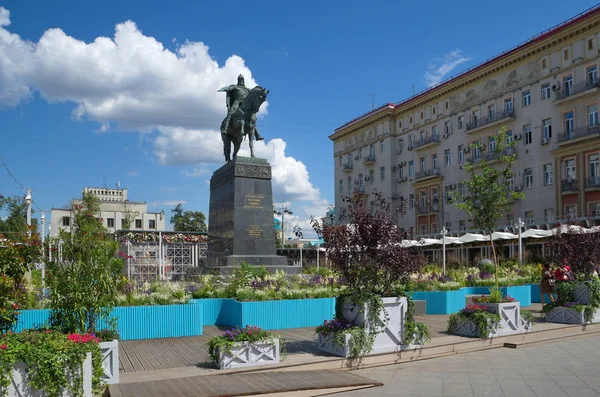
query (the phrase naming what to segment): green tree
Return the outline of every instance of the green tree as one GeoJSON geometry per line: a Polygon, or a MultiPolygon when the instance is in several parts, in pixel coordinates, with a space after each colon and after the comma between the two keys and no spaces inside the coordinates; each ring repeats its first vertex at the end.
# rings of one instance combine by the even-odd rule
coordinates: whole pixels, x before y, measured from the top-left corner
{"type": "MultiPolygon", "coordinates": [[[[15,241],[24,243],[27,237],[28,226],[27,223],[27,205],[24,199],[20,197],[6,198],[0,199],[0,209],[6,208],[7,214],[6,219],[0,219],[0,234],[4,234],[8,238],[15,241]]],[[[33,234],[37,233],[38,227],[37,219],[32,219],[31,229],[33,234]]],[[[32,216],[35,212],[32,207],[32,216]]]]}
{"type": "Polygon", "coordinates": [[[207,232],[206,218],[203,212],[197,211],[184,211],[182,204],[180,202],[175,208],[171,210],[172,214],[170,221],[174,226],[174,231],[185,232],[207,232]]]}
{"type": "Polygon", "coordinates": [[[119,244],[111,239],[98,216],[99,212],[99,203],[97,198],[90,194],[84,194],[82,203],[73,206],[73,223],[71,232],[60,231],[59,237],[62,242],[62,255],[58,260],[47,263],[47,284],[50,291],[51,325],[65,332],[95,332],[100,321],[107,321],[114,306],[116,295],[122,280],[122,274],[125,264],[123,258],[118,256],[119,244]]]}
{"type": "MultiPolygon", "coordinates": [[[[524,193],[511,190],[511,181],[513,177],[513,166],[516,160],[515,141],[507,137],[506,128],[502,127],[493,138],[494,146],[488,149],[486,156],[472,162],[467,162],[464,167],[469,175],[469,179],[465,183],[468,193],[464,197],[457,191],[451,193],[452,201],[457,208],[465,211],[471,216],[475,227],[483,230],[490,235],[490,240],[496,272],[496,284],[498,284],[498,262],[492,238],[492,233],[497,226],[498,220],[506,214],[515,200],[524,198],[524,193]]],[[[484,147],[481,143],[470,144],[472,151],[476,150],[483,151],[484,147]]]]}

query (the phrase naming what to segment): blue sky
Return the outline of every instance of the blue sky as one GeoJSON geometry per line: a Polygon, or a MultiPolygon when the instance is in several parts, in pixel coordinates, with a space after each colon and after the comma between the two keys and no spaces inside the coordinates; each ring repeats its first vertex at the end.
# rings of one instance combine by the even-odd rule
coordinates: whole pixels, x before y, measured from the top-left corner
{"type": "Polygon", "coordinates": [[[586,0],[569,3],[568,9],[561,0],[504,1],[501,5],[469,0],[457,2],[322,1],[284,2],[113,1],[89,2],[64,0],[57,2],[7,0],[0,2],[0,112],[0,155],[20,185],[0,163],[0,193],[6,196],[23,195],[23,186],[30,187],[38,210],[64,206],[86,186],[128,185],[131,200],[148,202],[150,211],[169,210],[181,201],[186,209],[208,212],[210,174],[223,164],[218,126],[225,113],[225,95],[215,93],[219,87],[233,83],[240,72],[246,75],[246,85],[260,84],[272,90],[258,126],[266,141],[257,145],[257,154],[273,163],[275,203],[293,208],[295,215],[286,220],[286,230],[297,224],[307,230],[309,215],[323,216],[329,203],[334,201],[332,144],[327,137],[336,127],[380,104],[400,100],[484,60],[596,4],[586,0]]]}

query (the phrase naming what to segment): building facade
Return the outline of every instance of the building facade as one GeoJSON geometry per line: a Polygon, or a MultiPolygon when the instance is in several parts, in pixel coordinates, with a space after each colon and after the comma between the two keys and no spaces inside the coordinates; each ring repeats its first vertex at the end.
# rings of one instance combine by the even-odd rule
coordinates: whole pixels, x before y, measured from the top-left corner
{"type": "Polygon", "coordinates": [[[498,229],[513,228],[519,217],[530,227],[543,227],[561,220],[583,219],[593,223],[600,219],[600,131],[598,115],[600,88],[598,73],[600,54],[600,7],[595,7],[449,80],[396,104],[388,104],[359,117],[336,129],[330,137],[334,144],[335,207],[343,208],[341,197],[358,192],[367,198],[375,189],[394,202],[407,201],[406,214],[397,219],[398,226],[416,236],[436,235],[443,227],[452,232],[462,233],[474,229],[468,214],[455,208],[450,202],[451,191],[467,194],[463,183],[468,177],[463,165],[484,159],[489,163],[493,163],[494,136],[502,126],[506,128],[508,138],[516,141],[516,162],[514,166],[513,189],[523,191],[526,197],[515,202],[504,218],[498,220],[498,229]],[[483,150],[471,149],[473,143],[484,144],[483,150]]]}
{"type": "MultiPolygon", "coordinates": [[[[165,216],[163,212],[148,212],[146,202],[139,202],[129,201],[127,189],[117,189],[85,187],[82,192],[92,194],[98,198],[100,203],[100,212],[99,216],[110,233],[114,233],[121,230],[139,230],[160,231],[165,230],[165,216]]],[[[60,230],[70,231],[73,220],[72,206],[81,203],[81,199],[72,199],[71,208],[52,208],[51,213],[51,235],[55,235],[60,230]]]]}

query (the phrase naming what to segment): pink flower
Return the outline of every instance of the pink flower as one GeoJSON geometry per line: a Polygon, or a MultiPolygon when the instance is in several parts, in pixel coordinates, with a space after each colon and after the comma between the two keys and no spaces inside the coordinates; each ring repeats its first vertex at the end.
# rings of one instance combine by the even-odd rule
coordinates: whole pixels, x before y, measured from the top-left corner
{"type": "Polygon", "coordinates": [[[8,346],[6,344],[2,344],[1,346],[0,344],[0,349],[4,350],[8,349],[8,346]]]}

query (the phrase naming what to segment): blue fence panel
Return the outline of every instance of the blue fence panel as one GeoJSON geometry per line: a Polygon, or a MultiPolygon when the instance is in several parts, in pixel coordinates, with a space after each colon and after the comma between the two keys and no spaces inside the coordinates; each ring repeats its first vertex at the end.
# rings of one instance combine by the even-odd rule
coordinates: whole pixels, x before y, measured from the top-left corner
{"type": "Polygon", "coordinates": [[[322,324],[326,320],[332,319],[335,314],[335,298],[322,298],[318,299],[287,300],[273,301],[251,302],[242,302],[242,326],[251,325],[257,326],[267,330],[311,327],[315,327],[322,324]]]}
{"type": "Polygon", "coordinates": [[[464,291],[466,295],[485,295],[489,294],[489,287],[464,287],[460,289],[464,291]]]}
{"type": "Polygon", "coordinates": [[[48,323],[50,314],[50,310],[46,309],[40,310],[22,310],[18,318],[18,322],[15,328],[14,332],[20,332],[26,329],[30,329],[39,326],[44,325],[48,323]]]}
{"type": "Polygon", "coordinates": [[[185,305],[145,306],[116,307],[111,315],[118,318],[118,329],[122,340],[129,340],[161,338],[192,336],[202,335],[202,313],[203,305],[191,304],[185,305]]]}
{"type": "Polygon", "coordinates": [[[531,306],[532,301],[531,290],[531,285],[523,285],[521,286],[515,286],[501,287],[500,289],[503,295],[508,295],[520,302],[520,306],[523,307],[531,306]]]}
{"type": "Polygon", "coordinates": [[[203,325],[226,325],[218,323],[219,316],[222,310],[223,302],[228,299],[216,298],[208,298],[204,299],[193,299],[189,300],[189,304],[201,304],[202,306],[203,325]]]}
{"type": "MultiPolygon", "coordinates": [[[[531,302],[534,303],[541,303],[540,286],[539,284],[530,284],[531,292],[531,302]]],[[[548,300],[547,295],[544,299],[548,300]]]]}
{"type": "Polygon", "coordinates": [[[465,291],[461,289],[462,290],[448,291],[420,291],[411,293],[412,299],[417,300],[426,300],[427,302],[426,314],[450,314],[456,312],[465,307],[466,296],[465,291]]]}
{"type": "Polygon", "coordinates": [[[242,314],[242,303],[237,301],[233,299],[223,299],[223,304],[216,323],[218,325],[224,325],[234,327],[241,327],[245,326],[242,320],[243,315],[242,314]]]}

